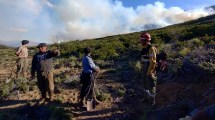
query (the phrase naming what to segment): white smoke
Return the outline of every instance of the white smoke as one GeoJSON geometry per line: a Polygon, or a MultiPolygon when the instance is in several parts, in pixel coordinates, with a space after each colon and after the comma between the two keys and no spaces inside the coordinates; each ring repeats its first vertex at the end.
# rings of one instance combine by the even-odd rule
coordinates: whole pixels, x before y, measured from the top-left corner
{"type": "Polygon", "coordinates": [[[76,1],[68,0],[62,0],[62,2],[58,5],[56,10],[61,19],[65,26],[65,29],[58,34],[62,39],[67,40],[72,40],[81,39],[102,37],[104,36],[118,34],[140,31],[149,29],[162,27],[195,19],[212,14],[214,12],[204,10],[203,8],[187,11],[177,7],[166,8],[164,3],[158,1],[153,4],[141,5],[136,8],[128,7],[124,7],[122,3],[118,1],[113,2],[112,0],[95,0],[91,1],[87,0],[80,0],[76,1]]]}
{"type": "Polygon", "coordinates": [[[0,0],[0,33],[1,39],[7,40],[20,39],[29,39],[37,41],[45,41],[49,42],[54,41],[59,41],[78,40],[102,37],[110,35],[120,34],[139,31],[162,27],[195,19],[215,13],[214,10],[206,10],[202,8],[186,11],[178,7],[173,7],[167,8],[163,2],[155,2],[154,4],[140,5],[135,8],[131,7],[125,7],[120,1],[112,0],[22,0],[22,2],[19,0],[0,0]]]}
{"type": "Polygon", "coordinates": [[[54,6],[46,0],[0,0],[0,40],[3,41],[19,41],[23,39],[28,39],[32,41],[42,41],[46,40],[47,41],[50,36],[50,31],[52,34],[56,34],[56,32],[52,32],[53,25],[51,18],[48,12],[44,10],[49,8],[48,7],[53,8],[54,6]]]}

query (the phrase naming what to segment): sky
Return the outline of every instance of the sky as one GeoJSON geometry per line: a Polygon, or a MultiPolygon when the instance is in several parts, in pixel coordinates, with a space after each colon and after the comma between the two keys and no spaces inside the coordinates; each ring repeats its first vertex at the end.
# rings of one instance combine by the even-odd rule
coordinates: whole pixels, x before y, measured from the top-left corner
{"type": "Polygon", "coordinates": [[[24,39],[36,42],[47,42],[49,43],[73,40],[79,40],[103,37],[111,35],[122,34],[146,30],[163,27],[174,24],[180,23],[215,13],[215,10],[205,10],[204,7],[215,5],[215,0],[162,0],[159,1],[155,0],[0,0],[0,41],[20,41],[24,39]]]}

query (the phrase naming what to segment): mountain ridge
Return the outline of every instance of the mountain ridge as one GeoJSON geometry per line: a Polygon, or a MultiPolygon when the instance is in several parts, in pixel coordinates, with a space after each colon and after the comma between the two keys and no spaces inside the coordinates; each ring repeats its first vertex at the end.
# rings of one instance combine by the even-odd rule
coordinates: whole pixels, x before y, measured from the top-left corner
{"type": "MultiPolygon", "coordinates": [[[[1,41],[0,45],[10,47],[15,48],[21,45],[21,40],[19,41],[8,41],[0,40],[1,41]]],[[[30,40],[28,45],[31,46],[35,46],[39,44],[38,42],[31,41],[30,40]]]]}

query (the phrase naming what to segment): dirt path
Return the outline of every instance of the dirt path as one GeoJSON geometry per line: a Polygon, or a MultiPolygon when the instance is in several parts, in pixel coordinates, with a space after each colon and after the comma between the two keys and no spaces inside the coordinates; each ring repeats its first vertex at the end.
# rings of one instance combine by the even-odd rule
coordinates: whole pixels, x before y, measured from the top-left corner
{"type": "MultiPolygon", "coordinates": [[[[113,104],[113,101],[105,101],[98,105],[97,105],[95,110],[88,112],[87,113],[86,109],[81,109],[81,108],[77,106],[78,102],[78,92],[73,90],[64,90],[62,94],[55,94],[55,100],[58,101],[60,100],[62,105],[63,104],[69,103],[69,107],[68,105],[67,108],[70,108],[72,113],[74,114],[74,118],[78,120],[90,120],[108,118],[116,114],[121,114],[124,112],[118,109],[116,105],[113,104]]],[[[34,90],[36,91],[31,91],[25,94],[25,93],[13,95],[10,96],[5,100],[0,103],[0,110],[1,112],[13,110],[20,109],[24,107],[30,102],[34,104],[40,99],[40,95],[38,90],[34,90]]]]}
{"type": "MultiPolygon", "coordinates": [[[[56,93],[54,97],[55,101],[56,102],[60,103],[63,107],[69,109],[72,114],[74,115],[74,119],[81,120],[100,120],[106,118],[107,120],[110,119],[114,119],[122,115],[125,111],[126,110],[121,109],[117,106],[119,101],[115,100],[119,98],[113,97],[110,93],[110,96],[104,101],[97,105],[95,109],[92,111],[86,111],[86,108],[82,108],[78,106],[78,102],[79,90],[78,88],[72,88],[64,86],[61,86],[60,90],[56,93]]],[[[36,104],[40,99],[40,94],[38,89],[36,85],[34,89],[36,89],[35,90],[24,93],[17,90],[12,93],[4,100],[0,102],[0,110],[1,112],[16,111],[20,109],[24,108],[30,104],[36,104]]],[[[108,90],[109,92],[108,86],[113,86],[117,86],[117,82],[115,85],[111,82],[105,81],[104,83],[104,80],[100,80],[96,83],[98,83],[98,87],[102,89],[107,92],[108,90]]],[[[56,87],[60,87],[58,86],[56,85],[56,87]]]]}

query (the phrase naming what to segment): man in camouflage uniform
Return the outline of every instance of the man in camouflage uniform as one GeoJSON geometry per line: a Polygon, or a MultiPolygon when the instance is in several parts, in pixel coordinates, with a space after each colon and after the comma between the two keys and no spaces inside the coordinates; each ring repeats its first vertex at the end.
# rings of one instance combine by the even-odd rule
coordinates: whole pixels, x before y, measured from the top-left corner
{"type": "Polygon", "coordinates": [[[53,101],[54,93],[54,85],[52,68],[53,66],[53,60],[52,58],[60,55],[60,51],[58,50],[56,50],[52,51],[48,50],[48,47],[46,43],[41,43],[36,47],[40,50],[33,56],[32,65],[31,76],[32,80],[35,76],[35,72],[37,72],[37,74],[38,86],[42,96],[42,102],[46,102],[44,101],[47,100],[46,93],[49,93],[49,100],[52,101],[53,101]]]}
{"type": "Polygon", "coordinates": [[[157,49],[153,46],[151,45],[150,40],[151,42],[151,37],[149,33],[142,33],[140,38],[140,42],[142,46],[142,50],[140,56],[141,56],[142,72],[142,82],[141,80],[144,90],[144,100],[148,101],[151,106],[152,104],[152,107],[155,103],[156,85],[157,80],[156,75],[156,59],[157,49]]]}
{"type": "Polygon", "coordinates": [[[27,47],[29,46],[27,46],[29,42],[28,40],[22,40],[22,44],[15,53],[18,57],[17,64],[16,77],[19,78],[20,78],[20,74],[23,73],[23,76],[26,80],[27,76],[28,62],[28,49],[27,47]]]}

